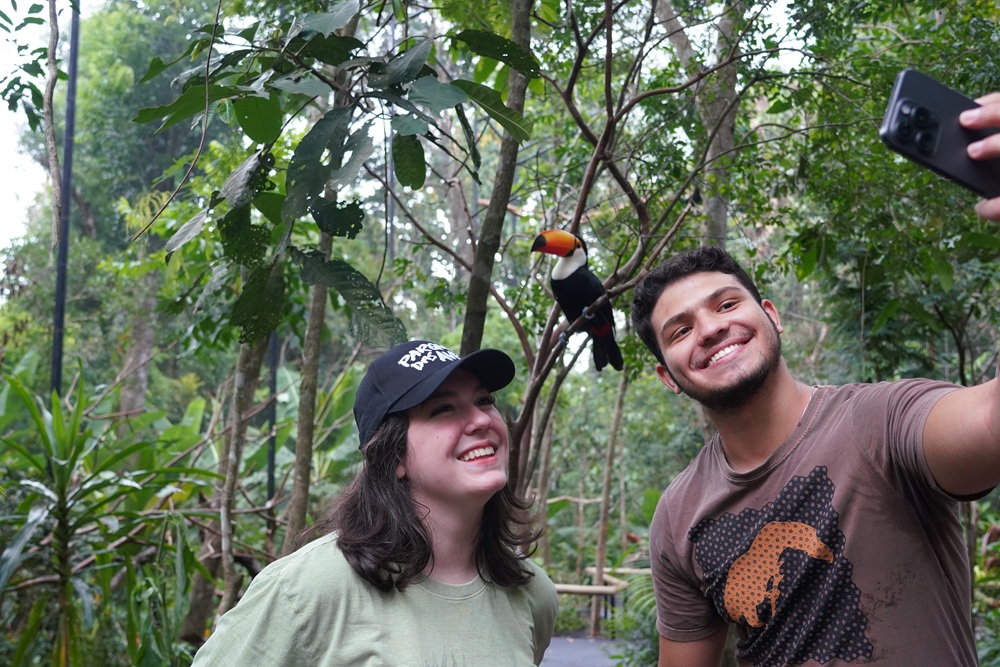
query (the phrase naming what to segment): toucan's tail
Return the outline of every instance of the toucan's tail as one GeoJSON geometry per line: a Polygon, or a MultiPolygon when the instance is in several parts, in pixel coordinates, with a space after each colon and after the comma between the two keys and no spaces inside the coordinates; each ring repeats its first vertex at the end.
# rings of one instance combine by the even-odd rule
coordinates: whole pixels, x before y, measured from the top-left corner
{"type": "Polygon", "coordinates": [[[592,338],[593,342],[593,353],[596,370],[600,371],[609,364],[615,369],[619,371],[623,370],[623,360],[620,349],[613,335],[595,336],[592,338]]]}

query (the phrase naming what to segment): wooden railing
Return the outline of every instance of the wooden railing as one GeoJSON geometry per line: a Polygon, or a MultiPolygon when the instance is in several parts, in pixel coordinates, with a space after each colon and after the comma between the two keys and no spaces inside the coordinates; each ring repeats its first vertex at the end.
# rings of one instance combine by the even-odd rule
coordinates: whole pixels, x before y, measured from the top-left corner
{"type": "MultiPolygon", "coordinates": [[[[565,594],[610,598],[610,604],[606,599],[604,603],[614,607],[614,597],[628,587],[629,582],[615,575],[644,574],[651,573],[649,568],[608,568],[602,574],[602,584],[565,584],[555,583],[556,593],[565,594]]],[[[590,629],[591,637],[600,634],[599,623],[596,617],[597,611],[591,616],[590,629]]],[[[588,567],[584,570],[592,577],[596,577],[597,571],[595,567],[588,567]]]]}

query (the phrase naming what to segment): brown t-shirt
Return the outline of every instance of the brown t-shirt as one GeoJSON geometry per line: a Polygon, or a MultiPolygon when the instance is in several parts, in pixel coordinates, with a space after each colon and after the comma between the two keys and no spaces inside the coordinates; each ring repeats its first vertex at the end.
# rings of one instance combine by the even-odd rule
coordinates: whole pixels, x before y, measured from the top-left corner
{"type": "Polygon", "coordinates": [[[922,432],[929,409],[955,386],[923,380],[817,388],[795,431],[761,467],[739,474],[729,466],[716,436],[662,494],[651,527],[651,553],[660,635],[672,640],[689,641],[707,637],[725,622],[736,623],[739,631],[738,657],[742,666],[821,665],[975,666],[977,662],[970,616],[970,576],[956,500],[937,487],[923,455],[922,432]]]}

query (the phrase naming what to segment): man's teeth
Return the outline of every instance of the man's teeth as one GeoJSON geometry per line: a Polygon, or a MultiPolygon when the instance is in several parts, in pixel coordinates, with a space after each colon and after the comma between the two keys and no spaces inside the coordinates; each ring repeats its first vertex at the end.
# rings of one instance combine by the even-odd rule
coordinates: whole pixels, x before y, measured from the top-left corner
{"type": "Polygon", "coordinates": [[[737,343],[724,348],[711,357],[707,365],[711,365],[740,347],[737,343]]]}
{"type": "Polygon", "coordinates": [[[490,446],[477,448],[463,455],[460,459],[461,461],[466,462],[471,461],[478,458],[491,456],[495,454],[496,451],[494,447],[490,446]]]}

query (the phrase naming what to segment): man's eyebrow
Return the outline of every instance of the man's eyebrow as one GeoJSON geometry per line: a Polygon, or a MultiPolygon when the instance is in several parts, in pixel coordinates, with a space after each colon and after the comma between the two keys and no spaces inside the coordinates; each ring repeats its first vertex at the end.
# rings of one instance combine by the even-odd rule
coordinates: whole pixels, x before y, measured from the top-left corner
{"type": "MultiPolygon", "coordinates": [[[[709,303],[717,300],[731,291],[741,292],[740,286],[734,285],[727,285],[717,289],[705,297],[698,305],[709,303]]],[[[678,313],[665,320],[659,332],[661,338],[664,332],[671,326],[678,321],[685,319],[689,316],[692,308],[678,313]]]]}

